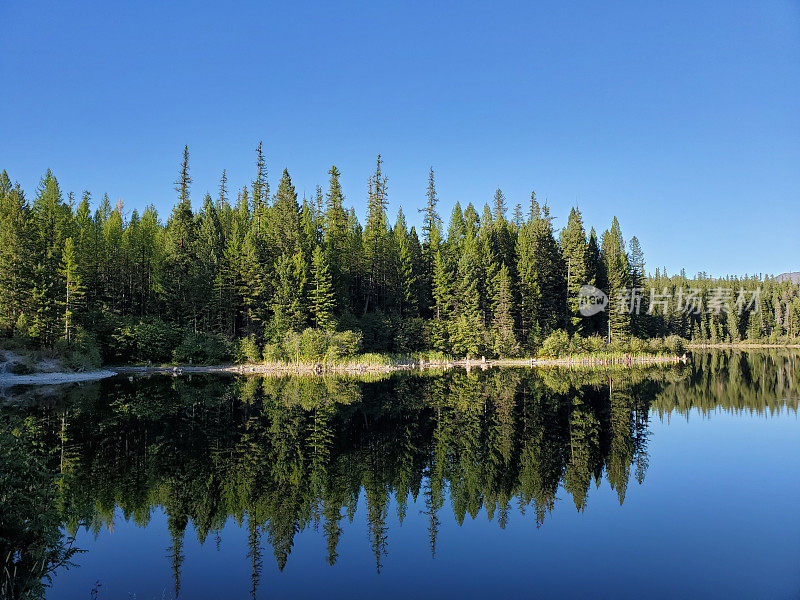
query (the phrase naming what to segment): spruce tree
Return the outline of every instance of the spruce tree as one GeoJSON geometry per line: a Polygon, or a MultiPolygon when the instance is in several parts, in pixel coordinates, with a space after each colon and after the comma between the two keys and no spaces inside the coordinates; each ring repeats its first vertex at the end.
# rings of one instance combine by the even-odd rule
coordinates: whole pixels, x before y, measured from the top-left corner
{"type": "MultiPolygon", "coordinates": [[[[267,240],[271,249],[271,253],[277,258],[281,256],[292,255],[301,250],[301,237],[300,206],[297,199],[297,194],[288,171],[284,169],[276,194],[274,203],[271,207],[267,226],[268,232],[267,240]]],[[[256,215],[253,213],[253,226],[256,227],[256,215]]]]}
{"type": "Polygon", "coordinates": [[[437,211],[438,197],[436,190],[433,166],[429,172],[425,206],[422,210],[423,214],[422,239],[421,247],[422,255],[422,268],[419,272],[420,304],[424,316],[431,316],[427,309],[432,304],[433,274],[433,267],[436,253],[438,252],[441,241],[441,220],[437,211]]]}
{"type": "Polygon", "coordinates": [[[260,140],[256,151],[257,155],[256,168],[257,166],[256,177],[251,185],[252,197],[252,202],[253,228],[255,232],[255,238],[259,240],[259,243],[266,225],[269,196],[269,184],[267,180],[267,171],[264,157],[262,149],[262,143],[260,140]]]}
{"type": "Polygon", "coordinates": [[[497,357],[511,357],[519,354],[519,345],[516,337],[513,310],[513,299],[510,276],[507,266],[503,264],[496,276],[497,282],[495,286],[495,293],[493,305],[492,340],[492,350],[497,357]]]}
{"type": "Polygon", "coordinates": [[[363,235],[365,266],[367,270],[365,277],[366,295],[364,303],[364,315],[368,311],[371,305],[375,308],[380,308],[383,303],[383,297],[387,288],[388,272],[387,268],[388,232],[386,213],[388,204],[387,189],[387,179],[382,171],[382,158],[378,155],[375,172],[369,182],[369,195],[367,220],[363,235]]]}
{"type": "Polygon", "coordinates": [[[505,197],[503,193],[500,188],[497,188],[495,192],[494,199],[494,216],[495,220],[499,220],[504,219],[507,208],[505,197]]]}
{"type": "Polygon", "coordinates": [[[84,293],[84,289],[80,274],[78,263],[78,256],[73,239],[70,237],[65,240],[62,256],[61,273],[64,283],[64,287],[65,291],[63,304],[64,308],[64,338],[68,343],[72,341],[72,333],[75,327],[74,315],[79,306],[84,293]]]}
{"type": "Polygon", "coordinates": [[[434,259],[432,296],[433,300],[432,311],[433,315],[432,330],[434,348],[443,352],[449,351],[449,344],[446,324],[449,318],[452,304],[452,296],[450,279],[446,269],[444,259],[441,250],[437,250],[434,259]]]}
{"type": "Polygon", "coordinates": [[[320,246],[316,246],[313,252],[311,274],[311,287],[310,294],[311,314],[314,327],[325,330],[332,330],[336,327],[333,315],[335,303],[335,297],[325,254],[320,246]]]}
{"type": "Polygon", "coordinates": [[[416,316],[418,312],[418,306],[416,294],[417,276],[414,270],[414,263],[405,219],[402,209],[399,209],[396,223],[393,229],[393,242],[396,252],[396,271],[398,284],[397,295],[399,301],[400,311],[403,316],[409,317],[416,316]]]}
{"type": "MultiPolygon", "coordinates": [[[[189,198],[191,179],[189,175],[188,156],[188,147],[185,147],[179,179],[175,183],[180,199],[173,210],[166,227],[165,250],[165,272],[164,283],[168,308],[171,316],[178,325],[196,325],[196,315],[194,309],[193,294],[197,291],[193,277],[196,258],[196,226],[189,198]]],[[[107,233],[114,230],[104,226],[107,233]]]]}
{"type": "Polygon", "coordinates": [[[631,292],[630,285],[630,275],[631,271],[625,247],[618,220],[614,217],[611,228],[604,233],[602,239],[602,260],[608,284],[608,291],[609,301],[607,317],[609,342],[617,336],[625,337],[630,334],[631,317],[629,300],[631,292]]]}
{"type": "Polygon", "coordinates": [[[522,298],[521,315],[523,331],[528,349],[534,349],[540,337],[546,334],[563,322],[566,295],[563,260],[552,230],[552,224],[547,207],[541,212],[534,198],[532,202],[531,220],[522,227],[517,240],[518,268],[522,298]]]}
{"type": "Polygon", "coordinates": [[[30,210],[19,183],[13,186],[5,170],[0,175],[0,330],[13,334],[16,323],[24,312],[30,308],[31,290],[33,286],[33,278],[32,250],[30,242],[30,210]]]}
{"type": "Polygon", "coordinates": [[[457,287],[458,293],[455,299],[455,312],[454,319],[450,322],[449,333],[450,343],[453,351],[456,355],[475,356],[484,347],[485,330],[480,310],[480,301],[478,279],[478,260],[475,239],[469,238],[466,242],[458,264],[457,277],[457,287]]]}
{"type": "MultiPolygon", "coordinates": [[[[630,241],[629,245],[630,283],[631,287],[638,294],[645,294],[644,286],[646,277],[644,255],[641,245],[637,237],[633,236],[630,241]]],[[[638,336],[643,336],[646,332],[646,311],[641,311],[637,314],[635,311],[631,316],[631,328],[633,333],[638,336]]]]}
{"type": "Polygon", "coordinates": [[[61,301],[64,296],[62,288],[63,282],[60,276],[61,261],[64,242],[69,233],[71,217],[70,208],[64,203],[58,182],[49,169],[41,180],[33,203],[31,216],[34,229],[32,249],[34,262],[32,300],[34,314],[32,321],[32,333],[43,345],[50,346],[60,335],[62,330],[59,325],[61,313],[61,301]]]}
{"type": "Polygon", "coordinates": [[[271,304],[272,318],[267,337],[275,341],[281,341],[286,333],[290,331],[302,331],[304,324],[303,296],[307,279],[307,270],[301,253],[297,251],[294,255],[282,255],[278,260],[275,271],[276,278],[275,291],[271,304]]]}
{"type": "Polygon", "coordinates": [[[571,209],[566,228],[562,230],[561,239],[561,246],[566,266],[567,292],[567,304],[569,317],[568,328],[570,332],[582,331],[585,322],[578,312],[578,293],[582,286],[588,284],[588,258],[589,249],[580,211],[575,207],[571,209]]]}
{"type": "Polygon", "coordinates": [[[341,174],[334,164],[328,172],[330,176],[328,190],[325,197],[324,230],[324,242],[329,264],[338,307],[343,311],[347,309],[349,304],[351,264],[352,258],[348,253],[349,236],[348,219],[346,212],[343,207],[344,197],[339,179],[341,174]]]}

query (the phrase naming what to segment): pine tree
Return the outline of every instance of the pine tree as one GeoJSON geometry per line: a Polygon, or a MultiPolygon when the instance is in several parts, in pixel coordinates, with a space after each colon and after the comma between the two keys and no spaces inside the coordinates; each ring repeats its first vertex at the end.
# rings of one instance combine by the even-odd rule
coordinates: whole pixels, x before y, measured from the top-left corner
{"type": "Polygon", "coordinates": [[[382,171],[382,158],[378,155],[375,172],[369,183],[369,195],[367,220],[363,235],[365,264],[367,269],[366,278],[366,296],[364,304],[364,315],[372,305],[376,308],[382,307],[384,295],[386,291],[388,275],[387,267],[388,231],[386,213],[388,204],[387,191],[387,180],[382,171]]]}
{"type": "Polygon", "coordinates": [[[517,240],[518,268],[522,298],[521,315],[526,344],[530,350],[538,343],[539,336],[545,335],[563,321],[566,296],[563,260],[553,234],[551,219],[547,207],[541,212],[534,198],[532,204],[531,220],[522,227],[517,240]]]}
{"type": "Polygon", "coordinates": [[[578,311],[578,294],[581,287],[588,284],[588,255],[589,251],[580,211],[576,208],[571,208],[566,228],[562,230],[561,239],[561,245],[566,267],[567,289],[567,301],[569,317],[569,331],[573,332],[580,331],[585,323],[578,311]]]}
{"type": "Polygon", "coordinates": [[[65,240],[62,256],[61,274],[64,280],[65,295],[63,304],[64,308],[64,338],[68,343],[72,341],[72,333],[75,327],[74,318],[74,314],[77,309],[84,294],[84,288],[81,279],[78,263],[78,255],[72,238],[70,237],[65,240]]]}
{"type": "Polygon", "coordinates": [[[343,310],[349,308],[349,304],[351,264],[352,257],[348,256],[349,232],[347,215],[343,207],[344,197],[339,179],[341,174],[334,164],[328,172],[330,176],[328,191],[325,197],[326,201],[324,219],[324,241],[330,267],[338,307],[343,310]]]}
{"type": "Polygon", "coordinates": [[[274,341],[281,341],[288,331],[302,331],[305,321],[302,301],[307,279],[307,270],[301,252],[296,252],[293,256],[283,255],[278,259],[275,272],[276,276],[275,293],[272,300],[271,308],[273,315],[268,337],[274,341]]]}
{"type": "Polygon", "coordinates": [[[494,218],[498,221],[505,218],[505,215],[507,208],[505,197],[503,193],[500,188],[497,188],[494,197],[494,218]]]}
{"type": "Polygon", "coordinates": [[[312,258],[312,277],[310,295],[312,320],[315,328],[327,330],[332,330],[336,327],[333,315],[335,303],[335,297],[325,254],[320,246],[315,246],[312,258]]]}
{"type": "Polygon", "coordinates": [[[478,260],[475,242],[471,237],[466,243],[461,257],[458,264],[457,279],[458,293],[455,300],[455,315],[449,326],[449,337],[453,352],[458,355],[475,356],[484,347],[485,331],[480,311],[480,300],[478,282],[478,260]]]}
{"type": "Polygon", "coordinates": [[[515,333],[515,327],[513,313],[513,298],[510,277],[508,268],[503,264],[496,276],[497,282],[495,286],[495,293],[493,307],[494,318],[492,325],[492,349],[495,355],[501,357],[511,357],[519,354],[519,345],[515,333]]]}
{"type": "Polygon", "coordinates": [[[603,234],[602,243],[602,260],[608,284],[609,303],[607,316],[609,341],[618,336],[626,337],[630,332],[631,316],[629,302],[624,299],[631,294],[630,283],[630,275],[631,271],[618,220],[614,217],[612,227],[603,234]]]}
{"type": "Polygon", "coordinates": [[[252,195],[252,204],[253,226],[256,238],[260,240],[264,229],[266,226],[268,202],[269,198],[269,184],[267,180],[267,171],[262,149],[262,142],[260,141],[256,150],[257,156],[257,160],[256,164],[257,168],[256,177],[251,185],[252,195]]]}
{"type": "Polygon", "coordinates": [[[432,330],[433,342],[436,349],[443,352],[448,351],[449,347],[446,324],[449,318],[452,302],[452,297],[450,279],[446,270],[441,250],[437,250],[434,258],[433,279],[433,304],[432,309],[433,315],[432,330]]]}
{"type": "Polygon", "coordinates": [[[5,169],[0,175],[0,331],[14,332],[15,325],[23,313],[30,308],[31,289],[33,285],[31,260],[32,250],[30,242],[30,210],[19,184],[13,186],[5,169]]]}

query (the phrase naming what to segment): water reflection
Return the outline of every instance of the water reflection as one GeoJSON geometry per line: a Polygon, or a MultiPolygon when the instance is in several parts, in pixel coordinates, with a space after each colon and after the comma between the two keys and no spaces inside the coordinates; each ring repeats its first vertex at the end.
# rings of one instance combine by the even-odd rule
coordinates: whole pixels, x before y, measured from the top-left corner
{"type": "Polygon", "coordinates": [[[360,497],[365,497],[370,546],[379,572],[389,553],[388,511],[395,506],[401,523],[412,500],[420,499],[426,517],[431,556],[435,556],[441,511],[451,511],[459,524],[483,510],[501,529],[507,526],[512,504],[540,526],[557,503],[569,497],[580,512],[588,505],[590,485],[606,478],[623,504],[631,478],[642,484],[648,468],[648,421],[655,415],[706,413],[718,409],[764,413],[797,409],[799,377],[796,353],[701,353],[686,367],[612,372],[500,370],[390,376],[368,381],[332,378],[231,379],[220,377],[114,379],[52,395],[16,399],[2,409],[0,556],[4,557],[3,598],[40,597],[52,571],[77,558],[69,540],[83,526],[95,532],[112,525],[116,510],[143,527],[157,508],[165,511],[171,540],[166,559],[172,566],[175,596],[179,595],[185,531],[193,529],[200,540],[219,542],[223,527],[230,518],[247,530],[253,596],[269,551],[280,569],[288,562],[297,532],[313,527],[325,539],[328,564],[336,564],[343,520],[354,520],[360,497]]]}

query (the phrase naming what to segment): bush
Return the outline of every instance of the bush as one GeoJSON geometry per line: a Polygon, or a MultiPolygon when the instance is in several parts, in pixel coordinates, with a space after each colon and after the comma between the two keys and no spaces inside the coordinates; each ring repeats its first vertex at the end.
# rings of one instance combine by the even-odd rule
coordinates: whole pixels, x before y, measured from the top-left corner
{"type": "Polygon", "coordinates": [[[180,332],[170,325],[158,318],[150,318],[137,323],[133,329],[133,336],[136,348],[135,354],[138,361],[160,363],[169,361],[172,356],[173,350],[181,339],[180,332]]]}
{"type": "Polygon", "coordinates": [[[570,340],[568,334],[563,330],[556,330],[543,340],[539,353],[543,356],[551,358],[558,358],[569,353],[570,349],[570,340]]]}
{"type": "Polygon", "coordinates": [[[108,344],[107,357],[112,363],[127,363],[134,362],[136,357],[137,351],[135,333],[135,327],[125,321],[116,325],[112,331],[108,344]]]}
{"type": "Polygon", "coordinates": [[[256,342],[255,335],[251,334],[238,341],[236,345],[235,358],[236,362],[243,363],[254,363],[259,362],[262,358],[262,354],[256,342]]]}
{"type": "Polygon", "coordinates": [[[394,350],[400,353],[408,353],[421,350],[425,347],[423,344],[425,339],[424,326],[424,322],[422,318],[412,318],[400,319],[397,325],[396,332],[394,336],[394,350]]]}
{"type": "Polygon", "coordinates": [[[221,362],[229,359],[231,354],[228,342],[220,336],[210,333],[187,331],[177,348],[173,352],[173,361],[177,363],[202,364],[211,364],[221,362]]]}
{"type": "Polygon", "coordinates": [[[19,339],[27,339],[30,335],[30,329],[27,317],[25,313],[21,313],[18,318],[15,324],[13,336],[19,339]]]}
{"type": "Polygon", "coordinates": [[[77,327],[74,333],[73,341],[68,347],[64,355],[64,361],[67,367],[74,369],[95,369],[100,367],[102,363],[100,348],[96,337],[93,333],[85,331],[82,327],[77,327]]]}
{"type": "Polygon", "coordinates": [[[365,352],[385,352],[391,350],[395,334],[392,319],[379,310],[371,313],[367,313],[361,320],[360,326],[363,337],[363,347],[365,352]]]}
{"type": "Polygon", "coordinates": [[[359,353],[361,349],[362,337],[360,332],[352,331],[343,331],[330,334],[327,341],[327,348],[325,354],[325,358],[326,362],[336,362],[343,359],[351,357],[359,353]]]}
{"type": "Polygon", "coordinates": [[[351,357],[361,352],[363,341],[361,332],[348,330],[335,333],[332,337],[330,348],[336,348],[337,354],[343,357],[351,357]]]}
{"type": "Polygon", "coordinates": [[[272,343],[265,345],[262,356],[264,361],[271,362],[288,362],[288,357],[281,344],[272,343]]]}
{"type": "Polygon", "coordinates": [[[674,355],[682,356],[686,351],[686,341],[682,338],[676,335],[671,335],[665,339],[664,344],[668,352],[674,355]]]}
{"type": "Polygon", "coordinates": [[[317,329],[307,328],[301,333],[300,346],[300,355],[302,359],[313,361],[321,359],[325,356],[328,347],[327,332],[317,329]]]}

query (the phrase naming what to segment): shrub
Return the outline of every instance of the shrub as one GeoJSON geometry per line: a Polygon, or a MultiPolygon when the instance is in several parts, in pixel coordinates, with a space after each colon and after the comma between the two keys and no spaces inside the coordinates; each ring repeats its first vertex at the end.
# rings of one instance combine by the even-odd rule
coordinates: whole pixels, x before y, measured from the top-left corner
{"type": "Polygon", "coordinates": [[[330,334],[324,359],[328,362],[335,362],[344,358],[352,357],[361,351],[362,337],[360,332],[352,331],[343,331],[330,334]]]}
{"type": "Polygon", "coordinates": [[[92,333],[85,330],[81,327],[76,327],[73,338],[73,342],[69,346],[64,358],[66,366],[72,369],[92,369],[99,368],[102,363],[100,348],[96,336],[92,333]]]}
{"type": "Polygon", "coordinates": [[[273,343],[265,345],[262,356],[263,360],[269,362],[284,362],[288,361],[288,357],[281,344],[273,343]]]}
{"type": "Polygon", "coordinates": [[[630,353],[635,355],[644,353],[647,349],[647,342],[640,338],[632,337],[629,343],[628,350],[630,353]]]}
{"type": "Polygon", "coordinates": [[[169,361],[172,356],[173,350],[180,340],[180,333],[172,326],[157,318],[150,318],[140,321],[133,329],[133,335],[136,347],[136,360],[144,362],[154,362],[159,363],[169,361]]]}
{"type": "Polygon", "coordinates": [[[395,335],[392,319],[380,311],[366,314],[361,320],[360,326],[363,336],[363,347],[365,352],[377,352],[388,351],[392,346],[395,335]]]}
{"type": "Polygon", "coordinates": [[[33,374],[35,370],[34,366],[31,360],[27,356],[21,360],[17,362],[10,364],[7,368],[10,373],[16,375],[26,375],[33,374]]]}
{"type": "Polygon", "coordinates": [[[283,338],[283,349],[287,360],[291,362],[298,361],[302,358],[301,354],[302,342],[302,334],[292,331],[288,331],[283,338]]]}
{"type": "Polygon", "coordinates": [[[238,341],[236,345],[235,358],[236,362],[244,363],[248,362],[252,363],[259,362],[262,358],[262,354],[257,344],[256,339],[253,333],[238,341]]]}
{"type": "Polygon", "coordinates": [[[173,352],[173,360],[178,363],[201,364],[207,364],[220,362],[229,358],[231,353],[228,342],[220,336],[210,333],[186,331],[178,347],[173,352]]]}
{"type": "Polygon", "coordinates": [[[302,359],[311,361],[318,360],[324,357],[328,346],[327,338],[328,336],[326,332],[322,330],[310,328],[306,328],[301,334],[300,347],[300,354],[302,359]]]}
{"type": "Polygon", "coordinates": [[[25,313],[21,313],[18,318],[15,324],[13,334],[15,338],[24,339],[28,338],[30,335],[28,319],[25,313]]]}
{"type": "Polygon", "coordinates": [[[675,355],[679,356],[685,354],[686,350],[686,341],[682,338],[676,335],[671,335],[665,339],[664,344],[668,352],[675,355]]]}
{"type": "Polygon", "coordinates": [[[108,359],[114,363],[125,363],[134,362],[136,355],[136,345],[135,328],[125,321],[117,324],[112,331],[109,340],[107,354],[108,359]]]}
{"type": "Polygon", "coordinates": [[[348,330],[346,331],[336,332],[333,337],[331,343],[331,347],[336,347],[339,355],[346,357],[353,356],[361,352],[363,340],[361,332],[357,331],[348,330]]]}
{"type": "Polygon", "coordinates": [[[563,330],[557,330],[553,332],[543,340],[539,353],[543,356],[554,358],[557,358],[568,353],[570,348],[570,340],[568,334],[563,330]]]}
{"type": "Polygon", "coordinates": [[[425,336],[424,333],[424,322],[422,318],[414,317],[414,318],[399,319],[394,337],[394,348],[397,352],[404,353],[408,353],[424,349],[425,336]]]}

